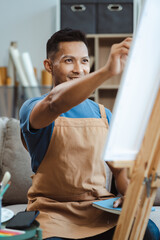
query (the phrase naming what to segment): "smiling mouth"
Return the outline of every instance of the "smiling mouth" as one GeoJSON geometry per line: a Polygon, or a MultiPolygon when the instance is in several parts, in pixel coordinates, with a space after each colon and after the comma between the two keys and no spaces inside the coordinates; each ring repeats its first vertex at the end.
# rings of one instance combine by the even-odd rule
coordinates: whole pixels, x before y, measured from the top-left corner
{"type": "Polygon", "coordinates": [[[69,77],[69,79],[74,80],[75,79],[79,79],[81,77],[69,77]]]}

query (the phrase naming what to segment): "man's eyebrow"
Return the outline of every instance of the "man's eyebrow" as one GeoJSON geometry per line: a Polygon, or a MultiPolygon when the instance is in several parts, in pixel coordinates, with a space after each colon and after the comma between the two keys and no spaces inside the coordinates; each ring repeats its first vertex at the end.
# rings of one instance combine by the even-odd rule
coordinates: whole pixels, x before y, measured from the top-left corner
{"type": "Polygon", "coordinates": [[[89,56],[88,55],[83,57],[81,58],[88,58],[89,60],[89,56]]]}
{"type": "Polygon", "coordinates": [[[62,59],[65,58],[74,58],[74,56],[70,55],[64,55],[63,54],[62,59]]]}
{"type": "MultiPolygon", "coordinates": [[[[75,56],[71,55],[64,55],[60,58],[62,59],[67,58],[75,58],[75,56]]],[[[81,58],[88,58],[89,60],[89,56],[88,55],[83,57],[81,58]]]]}

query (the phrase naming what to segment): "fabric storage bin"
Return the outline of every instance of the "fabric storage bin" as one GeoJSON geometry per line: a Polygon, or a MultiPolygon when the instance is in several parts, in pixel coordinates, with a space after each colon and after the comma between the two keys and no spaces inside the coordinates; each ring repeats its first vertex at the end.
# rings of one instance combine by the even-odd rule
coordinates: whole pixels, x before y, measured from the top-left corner
{"type": "Polygon", "coordinates": [[[97,33],[132,33],[133,31],[133,0],[99,0],[98,3],[97,16],[98,14],[97,29],[97,33]]]}
{"type": "Polygon", "coordinates": [[[69,27],[73,29],[77,29],[82,31],[86,33],[96,33],[96,4],[97,0],[61,0],[61,29],[68,27],[69,27]]]}

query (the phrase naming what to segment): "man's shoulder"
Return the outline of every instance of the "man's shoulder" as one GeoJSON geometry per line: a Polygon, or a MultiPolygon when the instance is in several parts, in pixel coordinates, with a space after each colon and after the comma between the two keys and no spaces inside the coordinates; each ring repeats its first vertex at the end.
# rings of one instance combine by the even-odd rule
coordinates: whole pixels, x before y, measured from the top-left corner
{"type": "Polygon", "coordinates": [[[44,97],[48,94],[43,95],[38,97],[31,98],[27,100],[23,103],[22,107],[25,106],[26,107],[33,103],[38,102],[36,101],[40,101],[44,98],[46,98],[44,97]]]}
{"type": "MultiPolygon", "coordinates": [[[[87,99],[89,105],[92,106],[95,109],[99,111],[99,106],[100,104],[99,104],[93,101],[93,100],[87,99]]],[[[108,108],[106,108],[105,105],[104,107],[107,115],[109,114],[110,115],[111,114],[111,111],[108,108]]],[[[102,104],[101,105],[102,105],[102,104]]]]}
{"type": "Polygon", "coordinates": [[[26,100],[23,104],[20,109],[19,115],[20,117],[20,119],[25,116],[28,115],[36,104],[38,102],[42,100],[47,94],[46,94],[44,95],[43,95],[39,97],[29,98],[31,99],[26,100]]]}
{"type": "MultiPolygon", "coordinates": [[[[99,104],[89,99],[87,99],[78,105],[74,107],[67,112],[61,115],[62,116],[73,118],[101,118],[100,110],[99,105],[99,104]]],[[[106,114],[108,121],[110,121],[111,113],[107,108],[105,108],[106,114]]]]}
{"type": "MultiPolygon", "coordinates": [[[[90,105],[92,109],[95,113],[97,116],[101,117],[100,111],[99,104],[89,99],[86,100],[88,100],[88,104],[90,105]]],[[[112,114],[110,110],[104,106],[106,114],[106,115],[108,122],[109,124],[111,119],[112,114]]]]}
{"type": "Polygon", "coordinates": [[[43,95],[38,97],[31,98],[25,101],[22,106],[21,108],[25,108],[24,107],[26,108],[33,104],[33,105],[39,101],[40,101],[48,94],[43,95]]]}

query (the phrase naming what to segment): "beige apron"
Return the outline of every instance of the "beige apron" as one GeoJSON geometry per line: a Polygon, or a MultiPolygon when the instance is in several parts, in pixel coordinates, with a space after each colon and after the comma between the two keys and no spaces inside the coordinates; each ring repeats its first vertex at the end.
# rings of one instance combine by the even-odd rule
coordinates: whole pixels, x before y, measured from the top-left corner
{"type": "Polygon", "coordinates": [[[92,118],[71,118],[59,117],[56,119],[54,128],[50,143],[46,154],[36,173],[33,177],[32,187],[29,189],[28,196],[29,201],[27,209],[30,210],[39,210],[40,214],[37,218],[43,231],[43,238],[46,238],[54,236],[77,239],[92,236],[106,231],[116,225],[117,220],[117,216],[98,209],[92,206],[92,202],[96,200],[104,199],[114,196],[106,190],[106,175],[105,164],[101,157],[108,130],[108,124],[104,107],[99,105],[102,118],[98,119],[92,118]]]}

